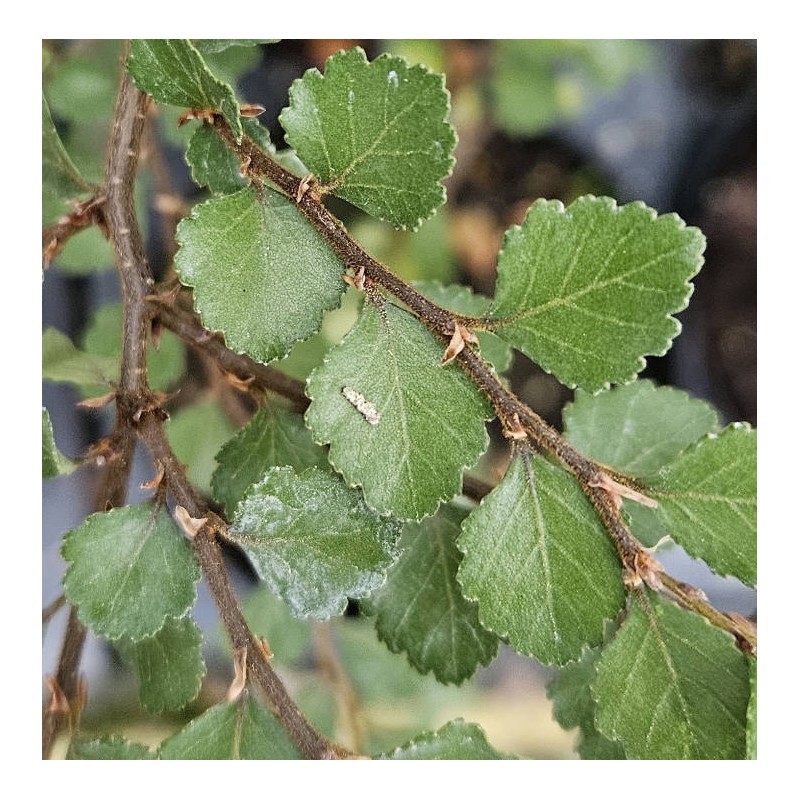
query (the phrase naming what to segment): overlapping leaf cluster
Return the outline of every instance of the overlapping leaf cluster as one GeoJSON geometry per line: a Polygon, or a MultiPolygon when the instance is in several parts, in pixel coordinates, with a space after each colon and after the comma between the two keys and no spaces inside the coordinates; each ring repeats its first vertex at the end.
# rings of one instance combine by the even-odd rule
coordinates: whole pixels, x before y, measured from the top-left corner
{"type": "MultiPolygon", "coordinates": [[[[443,682],[460,683],[494,658],[499,642],[564,670],[551,688],[560,722],[582,729],[582,753],[588,757],[671,758],[739,758],[747,754],[750,666],[729,635],[641,588],[626,597],[615,550],[575,477],[524,446],[516,449],[504,478],[476,509],[458,502],[463,477],[489,445],[485,423],[494,413],[480,391],[455,364],[441,365],[444,345],[399,304],[373,298],[364,304],[356,324],[308,378],[306,422],[276,404],[267,405],[219,451],[210,489],[231,520],[229,538],[247,554],[260,577],[296,616],[322,618],[343,613],[349,598],[359,599],[388,647],[443,682]]],[[[569,205],[537,200],[521,225],[508,230],[500,256],[494,301],[431,285],[422,290],[444,306],[482,319],[479,349],[499,372],[509,366],[512,346],[579,392],[565,414],[565,435],[587,455],[636,480],[659,508],[624,505],[634,534],[651,545],[665,533],[716,571],[755,586],[755,431],[742,424],[720,429],[713,410],[677,391],[633,381],[649,355],[665,353],[681,328],[673,316],[687,306],[705,239],[676,216],[588,195],[569,205]]],[[[195,178],[213,193],[179,227],[175,266],[207,328],[221,331],[229,347],[266,363],[317,331],[324,311],[338,306],[344,287],[342,265],[292,200],[266,185],[248,186],[235,160],[209,128],[198,127],[186,153],[195,178]]],[[[313,171],[321,195],[335,195],[398,227],[415,227],[445,200],[441,181],[452,169],[455,135],[447,120],[449,99],[441,77],[387,55],[370,62],[359,48],[331,56],[323,73],[313,69],[294,83],[281,119],[299,174],[313,171]]],[[[196,648],[196,633],[187,622],[191,559],[173,576],[160,573],[186,549],[166,514],[139,507],[93,517],[65,539],[66,595],[94,631],[124,643],[120,650],[141,675],[180,667],[176,643],[196,648]]],[[[248,135],[277,158],[266,134],[253,120],[241,120],[234,92],[212,75],[197,47],[184,40],[134,42],[128,66],[139,86],[163,103],[212,108],[222,113],[237,138],[248,135]]],[[[269,715],[248,697],[209,711],[163,745],[162,758],[292,758],[292,750],[269,715]],[[266,745],[256,733],[275,728],[266,745]]],[[[460,722],[413,742],[392,757],[490,757],[483,735],[460,722]]],[[[76,182],[67,160],[51,147],[62,182],[76,182]]],[[[169,702],[155,686],[141,701],[159,711],[169,702]]],[[[95,752],[125,752],[120,742],[105,742],[95,752]]]]}

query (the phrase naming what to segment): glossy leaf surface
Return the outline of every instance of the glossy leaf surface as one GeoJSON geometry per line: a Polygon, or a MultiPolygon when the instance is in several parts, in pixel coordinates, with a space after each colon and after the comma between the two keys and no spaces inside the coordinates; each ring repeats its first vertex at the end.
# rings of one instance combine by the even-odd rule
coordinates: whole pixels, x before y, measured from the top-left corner
{"type": "Polygon", "coordinates": [[[200,52],[186,39],[132,39],[130,46],[130,54],[127,61],[127,68],[137,86],[154,97],[157,102],[187,108],[213,109],[222,113],[238,141],[242,134],[239,106],[232,88],[215,77],[207,66],[200,52]]]}
{"type": "Polygon", "coordinates": [[[324,468],[328,466],[326,450],[314,442],[300,415],[272,402],[260,409],[240,431],[221,448],[216,457],[218,465],[212,478],[212,485],[215,499],[224,505],[227,515],[232,516],[237,504],[251,485],[261,480],[269,468],[276,466],[292,466],[298,473],[312,466],[324,468]]]}
{"type": "Polygon", "coordinates": [[[733,423],[720,433],[704,438],[647,482],[650,493],[659,503],[659,514],[671,536],[692,555],[703,560],[715,571],[724,575],[733,575],[752,587],[756,584],[757,543],[756,539],[757,515],[756,431],[744,423],[733,423]]]}
{"type": "Polygon", "coordinates": [[[190,616],[179,619],[169,619],[155,635],[134,642],[122,639],[116,642],[115,646],[132,668],[138,680],[140,702],[146,710],[157,713],[180,710],[198,695],[206,669],[202,655],[202,634],[190,616]]]}
{"type": "Polygon", "coordinates": [[[160,748],[159,758],[169,760],[279,760],[301,758],[282,726],[251,696],[247,694],[238,701],[215,706],[193,720],[179,732],[165,741],[160,748]]]}
{"type": "Polygon", "coordinates": [[[411,663],[422,673],[432,671],[441,682],[459,684],[472,675],[480,664],[486,665],[495,657],[498,647],[497,637],[483,628],[479,621],[477,604],[464,599],[456,575],[462,556],[455,543],[468,511],[451,504],[442,506],[437,514],[418,523],[407,523],[400,541],[402,555],[388,573],[386,582],[372,597],[372,606],[377,615],[376,626],[380,638],[395,652],[406,652],[411,663]]]}

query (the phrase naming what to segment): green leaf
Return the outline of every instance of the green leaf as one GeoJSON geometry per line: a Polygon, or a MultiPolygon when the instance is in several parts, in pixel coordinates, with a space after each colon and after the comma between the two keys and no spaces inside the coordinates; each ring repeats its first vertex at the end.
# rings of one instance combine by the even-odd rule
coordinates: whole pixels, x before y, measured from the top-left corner
{"type": "Polygon", "coordinates": [[[407,312],[387,302],[379,312],[371,303],[365,306],[358,321],[339,346],[331,350],[322,366],[311,372],[306,389],[311,402],[305,418],[317,441],[331,444],[330,461],[349,483],[363,486],[366,502],[377,511],[391,513],[399,517],[418,519],[434,512],[440,501],[450,499],[461,491],[463,470],[473,465],[489,444],[483,420],[491,415],[487,402],[458,365],[440,366],[445,346],[407,312]],[[373,417],[369,406],[358,402],[359,394],[376,411],[373,417]],[[356,400],[347,400],[346,391],[356,400]]]}
{"type": "Polygon", "coordinates": [[[431,670],[441,682],[459,684],[472,675],[480,664],[488,665],[497,653],[498,639],[479,625],[477,605],[463,597],[455,576],[462,557],[455,543],[467,511],[451,504],[442,507],[436,515],[420,522],[407,524],[400,540],[402,555],[388,573],[386,582],[372,597],[378,635],[393,652],[406,652],[412,665],[423,674],[431,670]]]}
{"type": "Polygon", "coordinates": [[[756,528],[757,477],[756,472],[757,442],[756,431],[745,423],[732,423],[718,435],[711,434],[698,442],[647,482],[647,491],[659,504],[659,513],[669,534],[691,555],[704,560],[713,571],[724,575],[734,575],[749,586],[755,586],[757,553],[756,528]]]}
{"type": "MultiPolygon", "coordinates": [[[[451,311],[468,316],[480,317],[487,313],[492,301],[483,295],[473,293],[470,287],[454,284],[446,287],[436,281],[419,281],[414,283],[414,287],[431,301],[451,311]]],[[[509,345],[491,332],[476,330],[481,354],[495,369],[499,374],[511,367],[513,354],[509,345]]]]}
{"type": "MultiPolygon", "coordinates": [[[[214,194],[230,194],[246,187],[249,181],[242,176],[238,159],[219,137],[213,128],[206,126],[197,128],[192,136],[185,154],[186,160],[191,169],[192,178],[199,186],[207,186],[214,194]]],[[[242,122],[244,133],[256,142],[260,148],[269,153],[274,155],[274,148],[271,143],[268,130],[255,119],[246,117],[242,122]]]]}
{"type": "Polygon", "coordinates": [[[198,51],[204,54],[220,52],[232,47],[252,47],[261,44],[277,43],[280,39],[200,39],[193,42],[198,51]]]}
{"type": "Polygon", "coordinates": [[[632,475],[644,476],[654,473],[673,460],[684,450],[703,436],[718,429],[717,412],[708,404],[672,387],[656,387],[650,380],[640,380],[594,395],[578,390],[574,401],[563,410],[564,432],[567,439],[584,453],[599,462],[632,475]]]}
{"type": "Polygon", "coordinates": [[[179,619],[169,619],[155,635],[136,641],[121,639],[115,643],[116,648],[130,665],[137,676],[139,684],[139,698],[143,707],[149,711],[159,713],[181,709],[198,695],[206,670],[202,655],[202,634],[190,616],[179,619]]]}
{"type": "Polygon", "coordinates": [[[195,307],[207,328],[222,331],[229,347],[263,362],[285,355],[294,342],[308,337],[319,328],[323,312],[338,305],[345,284],[342,279],[343,265],[292,202],[282,195],[265,187],[259,191],[251,189],[213,199],[194,208],[191,216],[180,223],[176,237],[181,246],[175,258],[175,266],[182,281],[194,288],[195,307]]]}
{"type": "MultiPolygon", "coordinates": [[[[648,380],[637,380],[630,384],[594,395],[577,390],[575,402],[566,406],[563,412],[565,437],[578,448],[597,461],[635,476],[650,475],[674,460],[681,452],[700,438],[718,428],[718,418],[715,410],[703,401],[671,387],[657,387],[648,380]]],[[[654,546],[669,533],[658,511],[627,499],[623,503],[632,531],[644,546],[654,546]]]]}
{"type": "Polygon", "coordinates": [[[292,466],[298,473],[312,466],[324,469],[328,466],[326,450],[315,444],[300,415],[274,403],[266,405],[255,414],[248,424],[223,446],[216,456],[218,464],[211,481],[214,498],[223,505],[229,518],[250,486],[263,478],[267,469],[276,466],[292,466]]]}
{"type": "Polygon", "coordinates": [[[215,458],[220,449],[234,433],[234,427],[217,402],[211,399],[207,399],[178,410],[172,414],[166,428],[169,441],[177,458],[188,467],[187,476],[196,489],[206,494],[211,494],[211,482],[216,465],[215,458]]]}
{"type": "Polygon", "coordinates": [[[669,533],[657,508],[648,507],[629,499],[623,499],[623,519],[637,539],[644,546],[650,548],[657,548],[663,545],[668,545],[669,533]]]}
{"type": "Polygon", "coordinates": [[[156,754],[144,745],[130,742],[121,737],[113,736],[85,742],[72,742],[68,758],[72,760],[156,760],[156,754]]]}
{"type": "Polygon", "coordinates": [[[56,130],[46,101],[43,94],[42,99],[42,169],[43,187],[59,198],[70,198],[93,191],[91,184],[85,180],[75,166],[67,152],[56,130]]]}
{"type": "Polygon", "coordinates": [[[596,666],[601,650],[586,650],[580,660],[572,662],[559,669],[557,676],[547,685],[547,695],[553,702],[553,714],[558,723],[566,729],[577,727],[581,730],[578,752],[584,760],[608,760],[625,758],[624,750],[618,742],[611,741],[597,731],[595,720],[597,705],[589,689],[596,677],[596,666]]]}
{"type": "Polygon", "coordinates": [[[484,733],[480,726],[473,723],[466,723],[461,718],[448,723],[437,731],[424,733],[391,752],[377,757],[382,759],[405,760],[496,760],[503,758],[487,741],[484,733]]]}
{"type": "Polygon", "coordinates": [[[748,659],[750,683],[750,697],[747,708],[746,747],[747,758],[754,760],[757,758],[757,659],[752,657],[748,659]]]}
{"type": "Polygon", "coordinates": [[[58,449],[55,442],[52,424],[47,409],[42,407],[42,478],[50,478],[71,473],[75,468],[76,464],[62,454],[58,449]]]}
{"type": "Polygon", "coordinates": [[[130,54],[127,61],[127,68],[138,88],[152,95],[157,102],[187,108],[211,108],[221,112],[231,129],[237,141],[241,141],[242,129],[238,104],[233,90],[229,85],[217,79],[208,68],[200,52],[186,39],[133,39],[130,44],[130,54]]]}
{"type": "Polygon", "coordinates": [[[77,349],[68,337],[50,326],[42,334],[42,380],[71,383],[80,386],[95,387],[99,384],[110,388],[118,375],[118,366],[117,359],[103,356],[96,356],[77,349]]]}
{"type": "Polygon", "coordinates": [[[193,604],[200,571],[191,549],[164,508],[156,509],[151,504],[141,504],[90,515],[83,525],[68,532],[64,539],[61,554],[69,564],[64,579],[64,593],[70,604],[77,606],[79,619],[99,636],[114,640],[124,637],[137,641],[154,634],[162,628],[167,620],[183,617],[193,604]]]}
{"type": "Polygon", "coordinates": [[[494,331],[566,385],[596,391],[612,383],[629,383],[645,366],[644,355],[663,355],[680,331],[680,324],[670,315],[685,309],[693,288],[689,281],[701,268],[705,239],[698,229],[687,227],[676,214],[659,215],[639,201],[618,207],[612,199],[583,196],[566,208],[558,201],[537,200],[530,208],[523,224],[508,229],[499,256],[496,295],[491,315],[494,331]]]}
{"type": "Polygon", "coordinates": [[[598,676],[592,690],[598,706],[597,727],[608,738],[621,740],[628,759],[739,759],[745,757],[745,719],[749,694],[748,666],[744,655],[736,648],[733,638],[700,617],[648,592],[638,597],[613,641],[604,650],[597,665],[598,676]]]}
{"type": "Polygon", "coordinates": [[[572,476],[538,456],[522,454],[514,457],[503,479],[464,523],[458,545],[465,554],[457,575],[466,596],[478,602],[481,623],[511,644],[518,652],[536,657],[540,662],[562,664],[580,657],[584,645],[594,646],[602,643],[605,621],[614,617],[623,606],[624,596],[618,557],[595,512],[572,476]]]}
{"type": "Polygon", "coordinates": [[[160,748],[159,757],[166,760],[274,760],[299,759],[300,755],[278,722],[246,692],[239,701],[215,706],[193,720],[179,732],[166,740],[160,748]]]}
{"type": "Polygon", "coordinates": [[[230,530],[230,539],[246,553],[269,588],[284,601],[296,616],[311,616],[322,619],[344,612],[348,598],[366,596],[384,581],[386,569],[393,561],[400,523],[377,515],[367,508],[359,492],[345,486],[338,477],[313,467],[298,475],[291,467],[276,467],[268,471],[263,480],[251,488],[238,506],[230,530]]]}
{"type": "MultiPolygon", "coordinates": [[[[114,359],[115,363],[114,374],[119,374],[119,365],[121,356],[122,308],[121,303],[108,303],[94,311],[83,333],[81,342],[83,350],[95,357],[114,359]]],[[[148,381],[151,387],[157,390],[166,391],[173,387],[183,375],[186,367],[186,352],[184,346],[178,337],[166,329],[161,335],[158,351],[152,345],[148,350],[148,381]]]]}
{"type": "Polygon", "coordinates": [[[292,84],[289,92],[290,106],[281,112],[280,121],[286,132],[286,139],[309,169],[318,177],[323,189],[400,228],[415,228],[445,201],[445,191],[440,181],[452,171],[456,135],[447,120],[450,104],[442,75],[432,73],[422,65],[410,66],[403,59],[384,54],[370,63],[359,47],[349,51],[336,53],[326,61],[324,76],[313,68],[292,84]]]}

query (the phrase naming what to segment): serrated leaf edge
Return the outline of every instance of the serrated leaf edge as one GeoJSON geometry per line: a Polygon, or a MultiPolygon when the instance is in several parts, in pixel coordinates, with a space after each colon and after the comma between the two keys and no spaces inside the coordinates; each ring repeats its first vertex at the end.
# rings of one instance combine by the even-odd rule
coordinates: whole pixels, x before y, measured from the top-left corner
{"type": "MultiPolygon", "coordinates": [[[[674,386],[668,385],[660,385],[651,379],[634,377],[634,380],[626,384],[613,384],[623,386],[631,386],[638,383],[652,388],[654,392],[663,395],[669,394],[685,407],[697,404],[702,404],[716,416],[714,430],[703,436],[719,435],[720,416],[716,408],[706,401],[674,386]]],[[[567,401],[562,410],[562,417],[564,425],[565,437],[569,441],[569,417],[571,410],[580,403],[580,398],[576,396],[573,400],[567,401]]],[[[635,475],[645,480],[656,475],[673,461],[670,461],[658,469],[652,472],[632,472],[624,470],[626,474],[635,475]]],[[[595,392],[579,389],[586,394],[595,397],[614,390],[609,386],[595,392]]],[[[673,459],[674,460],[694,446],[696,441],[681,449],[673,459]]]]}
{"type": "MultiPolygon", "coordinates": [[[[382,53],[370,62],[363,48],[357,46],[349,50],[341,49],[327,58],[322,73],[315,67],[308,69],[301,77],[292,82],[288,92],[290,104],[281,111],[278,121],[284,129],[283,115],[287,108],[291,108],[291,101],[295,85],[301,83],[307,77],[311,80],[324,80],[328,65],[332,59],[353,53],[367,66],[384,61],[392,61],[403,65],[407,71],[417,70],[425,74],[438,77],[441,88],[446,98],[443,120],[453,133],[453,145],[448,158],[448,171],[436,180],[439,190],[440,200],[425,217],[420,215],[415,222],[408,224],[396,223],[379,216],[375,218],[390,223],[395,229],[416,231],[422,223],[433,217],[438,209],[447,202],[447,191],[442,182],[452,174],[456,161],[453,154],[458,143],[457,132],[448,119],[452,110],[451,94],[446,86],[444,74],[434,71],[422,64],[411,64],[405,57],[382,53]]],[[[321,190],[334,195],[357,207],[361,208],[336,192],[337,187],[333,184],[333,188],[322,186],[321,190]]],[[[296,151],[287,132],[285,140],[296,151]]],[[[363,213],[373,214],[362,208],[363,213]]]]}
{"type": "MultiPolygon", "coordinates": [[[[398,544],[400,528],[398,531],[398,537],[385,552],[390,561],[384,569],[375,571],[375,574],[380,574],[382,578],[381,583],[373,587],[363,595],[345,593],[342,600],[335,610],[323,617],[310,612],[305,613],[299,612],[261,575],[260,571],[248,556],[248,560],[264,585],[272,595],[282,601],[295,619],[327,620],[343,614],[347,607],[349,598],[366,597],[378,590],[385,584],[387,572],[396,562],[399,555],[398,544]]],[[[298,472],[291,465],[270,467],[264,474],[261,479],[250,486],[240,500],[231,516],[232,520],[236,518],[243,503],[261,487],[269,477],[280,472],[292,473],[297,479],[309,472],[332,475],[319,467],[312,466],[298,472]]],[[[378,513],[367,503],[359,485],[349,485],[342,479],[342,483],[349,489],[357,490],[366,509],[378,520],[400,519],[388,513],[378,513]]],[[[225,538],[240,547],[239,537],[244,540],[249,535],[239,533],[234,530],[232,521],[229,529],[230,535],[226,532],[222,534],[225,538]]]]}
{"type": "MultiPolygon", "coordinates": [[[[183,613],[174,617],[166,613],[156,629],[142,634],[140,638],[133,638],[128,634],[122,633],[114,635],[98,632],[90,620],[86,619],[82,609],[82,604],[74,603],[79,620],[97,636],[110,642],[116,642],[123,638],[138,644],[143,639],[155,636],[164,626],[168,620],[182,620],[190,613],[196,602],[197,596],[197,587],[202,576],[199,565],[193,552],[194,571],[196,576],[192,582],[195,590],[194,597],[183,613]]],[[[66,596],[66,582],[75,562],[68,560],[62,552],[69,534],[82,528],[89,517],[82,524],[72,529],[66,533],[60,549],[61,557],[69,564],[62,580],[66,596]]],[[[104,515],[112,515],[116,512],[123,511],[134,506],[121,506],[100,513],[104,515]]],[[[175,536],[179,535],[179,531],[175,525],[175,536]]]]}
{"type": "MultiPolygon", "coordinates": [[[[686,290],[683,305],[666,314],[666,319],[670,321],[674,330],[663,349],[657,352],[651,352],[638,357],[636,370],[629,376],[618,379],[611,379],[598,388],[587,389],[576,382],[562,381],[551,367],[539,361],[533,362],[547,373],[553,375],[561,384],[570,389],[581,388],[593,394],[610,389],[612,385],[626,385],[634,381],[647,365],[646,357],[662,357],[672,348],[675,339],[682,333],[682,323],[674,316],[687,308],[695,289],[694,285],[690,281],[698,274],[704,263],[704,245],[700,252],[694,272],[686,278],[684,285],[686,290]]],[[[630,206],[646,209],[652,221],[662,218],[677,222],[676,230],[694,231],[700,235],[705,244],[705,237],[697,226],[690,226],[675,212],[660,214],[641,200],[619,205],[614,198],[587,194],[577,198],[566,208],[561,200],[538,199],[530,206],[522,223],[513,225],[504,233],[503,242],[497,256],[498,265],[511,236],[520,232],[532,211],[535,207],[549,207],[566,216],[571,208],[576,202],[600,200],[614,213],[620,213],[622,209],[630,206]]],[[[499,330],[503,325],[503,319],[493,317],[491,307],[486,317],[497,325],[489,328],[503,338],[499,330]]],[[[534,360],[510,342],[513,348],[532,361],[534,360]]]]}
{"type": "MultiPolygon", "coordinates": [[[[228,342],[222,329],[209,329],[203,321],[203,314],[197,293],[193,291],[193,308],[200,317],[202,326],[211,332],[221,334],[228,348],[239,355],[246,355],[258,363],[267,364],[286,358],[297,344],[306,341],[319,333],[325,313],[339,308],[346,289],[346,283],[340,278],[341,290],[336,304],[329,307],[320,306],[315,311],[315,327],[308,335],[295,339],[288,345],[286,350],[275,355],[268,359],[263,361],[245,350],[234,347],[228,342]]],[[[195,205],[192,209],[190,215],[181,220],[176,230],[175,239],[180,248],[183,244],[180,237],[181,228],[187,220],[194,222],[198,220],[199,209],[221,200],[229,199],[245,192],[253,191],[251,187],[244,187],[239,191],[227,194],[216,194],[212,197],[195,205]]],[[[194,290],[196,285],[188,282],[181,272],[176,254],[174,266],[182,285],[194,290]]],[[[274,194],[288,200],[286,196],[274,190],[268,189],[274,194]]]]}
{"type": "MultiPolygon", "coordinates": [[[[465,472],[473,467],[487,450],[490,440],[485,424],[483,429],[484,437],[484,445],[472,463],[465,464],[461,469],[458,489],[452,496],[439,498],[436,508],[419,516],[403,516],[391,511],[383,511],[373,507],[363,490],[363,484],[355,482],[349,482],[343,472],[337,464],[332,452],[332,442],[319,439],[308,421],[308,410],[303,414],[304,423],[310,432],[313,440],[318,446],[329,447],[328,460],[332,468],[351,489],[360,489],[366,505],[374,513],[380,516],[389,516],[402,521],[418,522],[436,514],[443,505],[457,497],[463,493],[463,477],[465,472]]],[[[322,363],[315,367],[305,380],[305,394],[313,404],[315,399],[309,391],[311,379],[316,372],[326,366],[336,350],[346,342],[357,326],[366,305],[361,311],[357,320],[339,343],[328,350],[323,359],[322,363]]],[[[484,417],[484,421],[493,419],[495,415],[492,411],[489,416],[484,417]]],[[[396,305],[399,310],[405,310],[396,305]]]]}
{"type": "MultiPolygon", "coordinates": [[[[737,421],[729,424],[719,431],[706,434],[684,450],[671,462],[665,465],[657,472],[648,476],[651,480],[656,478],[675,464],[678,459],[699,450],[711,441],[718,439],[729,430],[745,430],[750,435],[757,436],[757,430],[747,421],[737,421]]],[[[693,558],[703,562],[714,574],[724,578],[734,578],[746,586],[756,588],[757,584],[734,573],[717,569],[711,566],[704,557],[678,539],[670,532],[670,538],[683,549],[693,558]]],[[[669,498],[673,495],[670,491],[652,488],[648,488],[646,492],[656,498],[661,497],[669,498]]]]}
{"type": "MultiPolygon", "coordinates": [[[[509,630],[499,630],[495,627],[488,624],[483,615],[481,602],[479,597],[468,594],[461,580],[461,572],[460,567],[456,574],[456,579],[465,598],[476,603],[478,607],[478,614],[480,623],[486,630],[495,634],[499,639],[508,644],[509,640],[509,630]]],[[[579,654],[571,658],[567,658],[562,661],[541,661],[536,654],[515,644],[511,648],[519,654],[534,658],[542,664],[561,667],[580,660],[585,650],[593,647],[588,643],[584,643],[579,654]]],[[[461,541],[461,535],[456,540],[456,544],[466,560],[470,551],[461,541]]],[[[610,623],[616,622],[622,609],[613,617],[603,617],[602,621],[605,627],[610,623]]],[[[485,501],[491,496],[492,492],[490,492],[482,498],[474,511],[483,506],[485,501]]],[[[498,484],[492,491],[497,488],[498,484]]],[[[511,465],[509,461],[509,469],[511,465]]]]}

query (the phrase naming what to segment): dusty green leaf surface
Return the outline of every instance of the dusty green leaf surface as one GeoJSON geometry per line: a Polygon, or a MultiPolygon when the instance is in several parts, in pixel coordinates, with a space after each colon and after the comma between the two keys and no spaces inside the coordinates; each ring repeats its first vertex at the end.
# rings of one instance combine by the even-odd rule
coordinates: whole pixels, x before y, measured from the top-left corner
{"type": "Polygon", "coordinates": [[[217,705],[193,720],[179,732],[162,743],[158,757],[167,760],[281,760],[301,758],[282,726],[254,698],[247,694],[235,702],[217,705]]]}
{"type": "Polygon", "coordinates": [[[596,677],[596,666],[601,650],[586,650],[581,658],[562,667],[547,686],[547,695],[553,702],[553,715],[557,722],[566,729],[578,727],[580,731],[578,752],[583,760],[612,760],[625,758],[624,750],[618,742],[611,741],[597,731],[595,720],[597,704],[589,689],[596,677]]]}
{"type": "Polygon", "coordinates": [[[121,737],[113,736],[90,741],[73,743],[67,758],[74,760],[152,760],[157,758],[156,754],[144,745],[127,741],[121,737]]]}
{"type": "Polygon", "coordinates": [[[56,445],[51,420],[47,409],[42,407],[42,478],[49,478],[67,474],[74,470],[76,465],[59,451],[56,445]]]}
{"type": "Polygon", "coordinates": [[[749,692],[749,678],[746,658],[737,648],[731,636],[712,626],[700,617],[649,593],[636,599],[615,638],[603,651],[597,667],[598,675],[592,689],[597,705],[597,728],[608,738],[621,741],[629,759],[742,759],[745,755],[745,722],[749,692]]]}
{"type": "Polygon", "coordinates": [[[72,198],[92,191],[92,187],[83,177],[75,166],[67,152],[55,128],[46,100],[43,94],[42,99],[42,170],[43,188],[60,198],[72,198]]]}
{"type": "Polygon", "coordinates": [[[583,647],[602,643],[605,620],[615,617],[623,605],[624,597],[618,558],[596,514],[573,477],[537,456],[515,456],[502,480],[465,522],[457,545],[465,554],[457,575],[465,596],[478,602],[481,623],[521,653],[535,656],[540,662],[562,664],[580,657],[583,647]]]}
{"type": "Polygon", "coordinates": [[[80,620],[98,635],[112,640],[124,637],[137,641],[154,634],[163,627],[166,620],[183,617],[193,604],[200,572],[190,547],[165,509],[155,512],[151,504],[141,504],[90,515],[83,525],[68,532],[65,537],[61,553],[69,565],[64,578],[64,592],[68,601],[77,607],[80,620]]]}
{"type": "Polygon", "coordinates": [[[488,744],[481,726],[458,719],[450,722],[435,732],[424,733],[392,751],[379,757],[384,759],[407,760],[495,760],[504,758],[488,744]]]}
{"type": "Polygon", "coordinates": [[[756,537],[757,517],[756,431],[745,423],[732,423],[718,435],[712,434],[702,439],[647,482],[648,492],[659,504],[659,514],[671,536],[693,556],[704,560],[712,570],[723,575],[733,575],[752,587],[756,585],[757,549],[756,537]]]}
{"type": "Polygon", "coordinates": [[[366,596],[384,581],[386,570],[395,557],[400,525],[396,520],[378,516],[367,507],[359,491],[347,487],[337,475],[312,467],[298,475],[291,467],[275,467],[268,472],[262,481],[251,488],[237,507],[230,529],[230,539],[245,552],[268,587],[288,605],[294,614],[324,619],[344,612],[348,598],[366,596]]]}
{"type": "Polygon", "coordinates": [[[455,133],[447,120],[450,108],[450,99],[442,75],[432,73],[422,65],[410,66],[401,58],[383,54],[369,63],[363,50],[356,48],[332,55],[326,63],[324,75],[314,68],[292,84],[289,94],[290,106],[281,112],[280,121],[286,132],[286,139],[322,185],[323,189],[400,228],[415,228],[445,201],[445,191],[440,181],[451,172],[454,162],[452,155],[456,140],[455,133]]]}
{"type": "Polygon", "coordinates": [[[479,622],[477,605],[463,597],[456,575],[462,556],[455,543],[467,511],[451,504],[440,507],[437,514],[418,523],[407,523],[400,540],[401,556],[388,573],[386,583],[373,595],[372,606],[376,614],[376,626],[379,636],[393,652],[405,652],[416,669],[423,673],[432,671],[441,682],[459,684],[472,675],[480,664],[489,664],[498,652],[498,638],[483,628],[479,622]]]}
{"type": "Polygon", "coordinates": [[[67,336],[54,328],[49,327],[42,334],[42,379],[57,382],[64,382],[86,387],[104,386],[108,390],[118,377],[118,360],[113,357],[94,355],[78,349],[67,336]]]}
{"type": "Polygon", "coordinates": [[[217,466],[211,481],[215,499],[223,505],[230,518],[249,486],[261,480],[268,469],[275,466],[292,466],[298,472],[313,466],[324,469],[328,466],[327,451],[314,442],[300,415],[276,404],[264,405],[239,432],[223,446],[216,456],[217,466]]]}
{"type": "Polygon", "coordinates": [[[258,191],[250,189],[213,199],[194,208],[191,216],[180,223],[177,236],[180,247],[175,259],[175,265],[182,282],[193,287],[195,307],[207,328],[222,331],[229,347],[264,362],[286,355],[294,342],[308,337],[318,329],[324,312],[337,306],[345,286],[341,276],[345,268],[291,200],[265,187],[258,191]]]}
{"type": "Polygon", "coordinates": [[[575,401],[565,407],[563,414],[565,437],[581,451],[597,461],[634,476],[644,476],[654,473],[673,460],[684,450],[703,436],[716,430],[719,423],[716,411],[705,402],[677,389],[666,386],[658,387],[649,380],[640,380],[596,395],[577,390],[575,401]]]}
{"type": "Polygon", "coordinates": [[[387,302],[383,315],[371,304],[366,304],[358,321],[339,346],[330,351],[324,363],[309,376],[306,392],[312,401],[305,418],[318,442],[331,444],[330,461],[349,483],[362,486],[367,504],[380,513],[391,513],[401,518],[416,519],[434,513],[440,501],[450,499],[461,491],[463,470],[473,465],[489,443],[484,420],[492,414],[487,403],[462,370],[454,364],[440,366],[445,347],[407,312],[387,302]]]}
{"type": "MultiPolygon", "coordinates": [[[[481,317],[487,313],[491,305],[491,300],[487,297],[473,292],[470,287],[454,284],[446,286],[436,281],[416,281],[413,286],[428,299],[449,310],[467,316],[481,317]]],[[[479,340],[478,348],[482,356],[500,373],[508,369],[512,365],[512,348],[499,337],[488,331],[474,330],[479,340]]]]}
{"type": "MultiPolygon", "coordinates": [[[[207,186],[214,194],[229,194],[245,188],[248,184],[248,180],[242,176],[240,163],[234,154],[219,137],[213,127],[203,126],[196,129],[193,134],[185,153],[186,160],[191,169],[192,178],[198,185],[207,186]]],[[[274,154],[268,131],[255,118],[244,118],[242,122],[244,133],[252,139],[266,152],[274,154]]]]}
{"type": "Polygon", "coordinates": [[[202,634],[190,616],[179,619],[169,619],[157,633],[136,642],[122,639],[115,642],[115,646],[132,668],[138,680],[140,702],[146,710],[157,713],[180,710],[198,695],[206,670],[202,655],[202,634]]]}
{"type": "Polygon", "coordinates": [[[673,315],[686,307],[693,288],[689,281],[701,268],[705,239],[698,229],[688,227],[674,214],[659,215],[639,201],[618,207],[612,199],[583,196],[566,208],[558,201],[538,200],[532,205],[522,225],[508,229],[499,256],[495,301],[490,314],[495,332],[565,384],[595,391],[613,383],[627,383],[645,367],[645,355],[663,355],[681,330],[673,315]]]}
{"type": "Polygon", "coordinates": [[[222,113],[238,141],[241,139],[242,131],[238,104],[232,88],[215,77],[207,66],[200,52],[186,39],[132,39],[130,45],[130,54],[127,60],[127,68],[138,88],[154,97],[157,102],[187,108],[212,108],[222,113]]]}

